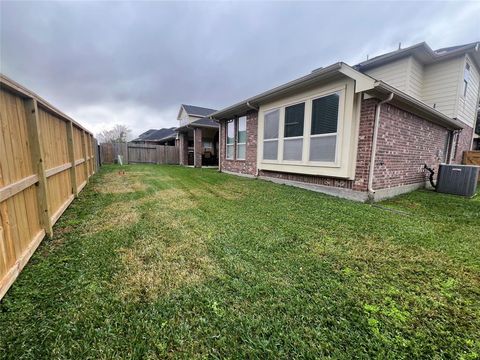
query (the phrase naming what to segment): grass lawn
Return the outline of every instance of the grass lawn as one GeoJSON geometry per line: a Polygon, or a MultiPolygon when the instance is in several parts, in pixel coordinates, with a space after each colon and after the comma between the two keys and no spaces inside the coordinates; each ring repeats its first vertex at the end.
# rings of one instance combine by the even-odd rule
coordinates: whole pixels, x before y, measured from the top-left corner
{"type": "Polygon", "coordinates": [[[480,357],[480,198],[468,199],[421,190],[374,206],[347,201],[300,189],[203,170],[169,166],[123,166],[126,175],[119,175],[119,167],[104,166],[54,227],[55,236],[43,242],[0,305],[0,358],[39,359],[185,358],[200,357],[237,358],[311,358],[318,357],[347,358],[443,358],[474,359],[480,357]]]}

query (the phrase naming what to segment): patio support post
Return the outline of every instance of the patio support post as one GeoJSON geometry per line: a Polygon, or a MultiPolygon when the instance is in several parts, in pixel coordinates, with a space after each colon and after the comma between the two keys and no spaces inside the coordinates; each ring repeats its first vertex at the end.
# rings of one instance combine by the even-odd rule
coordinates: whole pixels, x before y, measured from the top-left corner
{"type": "Polygon", "coordinates": [[[203,150],[202,133],[202,129],[197,127],[195,128],[194,129],[194,165],[197,169],[202,167],[202,156],[203,150]]]}
{"type": "Polygon", "coordinates": [[[179,158],[180,165],[188,166],[188,133],[184,132],[180,133],[179,134],[179,158]]]}

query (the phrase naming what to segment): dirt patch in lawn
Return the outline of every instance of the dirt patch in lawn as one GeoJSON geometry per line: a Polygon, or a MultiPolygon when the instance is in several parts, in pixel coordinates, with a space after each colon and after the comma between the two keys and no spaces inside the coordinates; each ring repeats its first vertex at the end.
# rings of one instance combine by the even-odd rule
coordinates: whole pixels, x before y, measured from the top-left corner
{"type": "Polygon", "coordinates": [[[149,196],[143,201],[148,202],[155,202],[163,208],[167,208],[173,210],[186,210],[194,208],[198,206],[198,205],[190,195],[189,193],[183,190],[179,189],[166,189],[164,190],[160,190],[149,196]]]}
{"type": "Polygon", "coordinates": [[[146,173],[140,172],[129,172],[119,171],[105,174],[95,187],[95,191],[104,194],[108,194],[129,193],[138,191],[142,191],[146,190],[146,186],[142,180],[146,173]]]}
{"type": "Polygon", "coordinates": [[[137,222],[139,218],[138,201],[127,201],[125,202],[115,202],[104,208],[101,215],[94,219],[88,229],[88,233],[95,233],[107,230],[126,227],[137,222]]]}
{"type": "Polygon", "coordinates": [[[206,279],[218,273],[218,269],[215,263],[208,255],[207,248],[201,239],[192,237],[181,240],[164,241],[161,237],[149,236],[137,241],[132,248],[124,248],[120,250],[120,259],[125,269],[116,277],[115,283],[121,298],[126,301],[153,301],[160,296],[165,296],[176,289],[201,283],[206,279]]]}

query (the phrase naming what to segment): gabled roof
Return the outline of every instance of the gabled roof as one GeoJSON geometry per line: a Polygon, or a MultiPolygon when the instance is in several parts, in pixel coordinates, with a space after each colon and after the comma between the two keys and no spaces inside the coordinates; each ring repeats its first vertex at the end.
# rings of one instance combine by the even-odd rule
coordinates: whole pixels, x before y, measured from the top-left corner
{"type": "Polygon", "coordinates": [[[460,122],[451,118],[417,99],[381,81],[375,79],[358,71],[346,64],[340,62],[314,71],[307,75],[274,88],[213,113],[210,117],[219,120],[227,120],[237,116],[243,115],[250,110],[257,110],[260,105],[296,93],[312,86],[320,84],[337,79],[348,77],[355,80],[355,93],[368,92],[380,98],[387,98],[390,93],[394,93],[394,100],[391,102],[403,106],[407,106],[426,118],[432,121],[452,129],[459,129],[463,128],[460,122]]]}
{"type": "Polygon", "coordinates": [[[131,141],[134,141],[132,142],[139,141],[158,141],[167,139],[176,136],[175,128],[161,128],[163,129],[156,130],[152,129],[140,135],[137,139],[131,141]]]}
{"type": "Polygon", "coordinates": [[[180,132],[189,128],[218,128],[219,126],[218,122],[214,120],[209,117],[205,117],[200,119],[193,121],[187,125],[182,126],[177,128],[175,131],[180,132]]]}
{"type": "Polygon", "coordinates": [[[428,64],[453,58],[467,53],[471,54],[478,67],[480,68],[480,42],[476,42],[433,50],[430,47],[425,41],[411,46],[386,53],[362,62],[354,66],[355,69],[362,71],[370,68],[375,67],[409,56],[413,56],[424,64],[428,64]]]}
{"type": "Polygon", "coordinates": [[[188,115],[193,116],[204,117],[209,115],[216,111],[215,109],[207,108],[191,105],[182,104],[183,110],[184,108],[188,115]]]}

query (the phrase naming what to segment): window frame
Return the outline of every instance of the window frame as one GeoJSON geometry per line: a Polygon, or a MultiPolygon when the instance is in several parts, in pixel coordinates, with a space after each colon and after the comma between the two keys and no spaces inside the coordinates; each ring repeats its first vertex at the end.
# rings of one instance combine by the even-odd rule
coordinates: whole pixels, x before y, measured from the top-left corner
{"type": "MultiPolygon", "coordinates": [[[[262,112],[262,121],[258,129],[261,135],[257,150],[261,155],[258,159],[258,167],[262,168],[261,164],[270,165],[266,170],[271,170],[271,165],[302,167],[317,168],[341,168],[340,160],[342,155],[340,151],[343,139],[343,130],[346,112],[347,83],[342,83],[320,89],[316,92],[295,98],[294,100],[278,101],[271,106],[261,110],[262,112]],[[337,129],[336,133],[311,135],[312,115],[312,106],[313,100],[331,95],[337,93],[339,96],[339,103],[337,125],[337,129]],[[264,140],[264,128],[265,115],[278,109],[280,113],[277,156],[277,160],[267,160],[263,159],[263,143],[271,139],[264,140]],[[300,103],[305,103],[304,117],[304,132],[302,136],[284,138],[285,116],[285,108],[300,103]],[[310,161],[310,141],[311,137],[324,137],[336,135],[335,154],[335,160],[331,162],[329,161],[310,161]],[[284,160],[284,142],[293,139],[303,139],[301,160],[284,160]]],[[[287,170],[272,170],[275,171],[289,171],[287,170]]]]}
{"type": "Polygon", "coordinates": [[[236,124],[235,125],[235,141],[234,139],[235,147],[235,160],[242,161],[246,160],[246,153],[247,133],[247,117],[245,114],[244,116],[240,116],[235,119],[236,124]],[[239,132],[239,125],[240,121],[238,121],[242,118],[245,118],[245,141],[244,143],[240,143],[238,138],[239,132]],[[242,158],[238,157],[238,149],[239,145],[244,145],[245,147],[245,157],[242,158]]]}
{"type": "Polygon", "coordinates": [[[234,160],[235,158],[235,132],[236,127],[235,126],[235,119],[231,119],[226,122],[226,128],[225,126],[226,131],[225,136],[225,159],[228,160],[234,160]],[[234,135],[233,138],[233,143],[229,144],[228,141],[229,136],[228,135],[228,128],[229,124],[232,124],[233,128],[234,135]],[[228,150],[229,146],[233,147],[232,157],[229,157],[228,154],[228,150]]]}
{"type": "Polygon", "coordinates": [[[265,115],[267,115],[276,111],[278,111],[278,126],[277,137],[275,138],[264,139],[264,130],[265,122],[263,123],[262,136],[262,155],[260,160],[261,162],[272,163],[277,163],[278,160],[280,155],[280,135],[283,131],[281,129],[281,107],[277,107],[264,111],[263,115],[265,120],[265,115]],[[277,143],[277,158],[275,159],[264,159],[263,142],[272,142],[274,141],[278,142],[277,143]]]}
{"type": "Polygon", "coordinates": [[[468,61],[466,63],[465,61],[464,71],[463,82],[463,86],[462,97],[465,99],[467,95],[469,82],[471,77],[471,66],[468,61]]]}
{"type": "Polygon", "coordinates": [[[311,99],[312,109],[311,107],[310,118],[309,145],[307,149],[307,158],[309,163],[314,164],[318,163],[319,165],[326,163],[331,163],[333,162],[329,162],[314,160],[310,160],[311,140],[312,138],[316,138],[327,137],[335,136],[335,158],[333,164],[338,162],[338,150],[339,152],[338,146],[340,118],[340,106],[342,95],[340,91],[330,92],[330,93],[315,97],[311,99]],[[313,136],[311,133],[311,125],[313,121],[312,115],[313,107],[313,101],[317,99],[323,98],[334,94],[336,94],[340,97],[338,99],[339,105],[338,103],[337,120],[337,127],[336,132],[332,133],[314,134],[313,136]]]}

